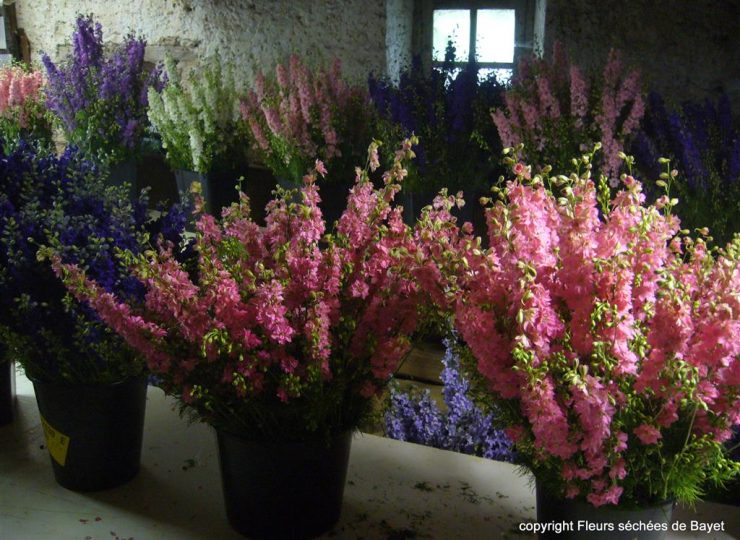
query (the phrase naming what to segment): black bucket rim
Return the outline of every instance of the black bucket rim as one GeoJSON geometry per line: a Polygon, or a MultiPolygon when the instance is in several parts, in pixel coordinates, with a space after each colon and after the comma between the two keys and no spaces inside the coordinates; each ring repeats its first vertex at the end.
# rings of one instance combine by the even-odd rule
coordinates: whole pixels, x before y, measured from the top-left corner
{"type": "Polygon", "coordinates": [[[63,379],[53,379],[55,380],[42,379],[26,374],[26,378],[33,384],[50,385],[67,388],[85,388],[105,386],[105,387],[118,386],[126,384],[140,378],[148,378],[149,372],[144,370],[142,373],[112,382],[91,382],[79,383],[67,381],[63,379]]]}
{"type": "Polygon", "coordinates": [[[310,444],[330,443],[346,436],[352,437],[359,432],[359,428],[355,427],[343,429],[332,433],[327,437],[321,436],[291,440],[265,440],[247,437],[233,430],[210,424],[208,425],[214,430],[217,435],[224,435],[239,440],[244,443],[265,446],[278,446],[282,447],[289,446],[302,446],[310,444]]]}

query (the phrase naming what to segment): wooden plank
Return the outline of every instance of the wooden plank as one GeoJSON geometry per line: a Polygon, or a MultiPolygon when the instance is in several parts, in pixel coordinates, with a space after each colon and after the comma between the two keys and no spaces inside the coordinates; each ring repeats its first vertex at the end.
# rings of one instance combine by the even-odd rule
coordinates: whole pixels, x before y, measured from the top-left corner
{"type": "Polygon", "coordinates": [[[409,356],[399,369],[397,375],[398,378],[410,378],[431,384],[441,385],[440,375],[443,368],[442,361],[444,354],[444,349],[441,343],[438,344],[426,342],[416,346],[411,352],[409,356]]]}

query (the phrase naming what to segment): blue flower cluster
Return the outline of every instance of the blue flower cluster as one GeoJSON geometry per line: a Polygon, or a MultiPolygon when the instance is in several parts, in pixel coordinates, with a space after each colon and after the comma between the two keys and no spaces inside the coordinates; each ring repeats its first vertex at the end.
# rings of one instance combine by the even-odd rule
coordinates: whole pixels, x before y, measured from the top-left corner
{"type": "Polygon", "coordinates": [[[480,81],[476,63],[461,71],[453,68],[454,49],[448,45],[447,62],[440,68],[435,68],[426,73],[418,57],[413,60],[411,67],[401,73],[398,85],[387,79],[379,79],[371,75],[368,82],[370,96],[382,120],[379,134],[383,140],[398,140],[415,133],[421,141],[415,149],[417,156],[407,184],[416,193],[435,193],[444,185],[454,192],[460,189],[473,190],[489,186],[501,172],[498,163],[502,148],[498,134],[490,117],[490,108],[503,105],[504,87],[493,75],[480,81]]]}
{"type": "Polygon", "coordinates": [[[445,340],[446,350],[443,360],[444,368],[440,377],[444,385],[443,399],[448,411],[442,412],[428,391],[405,393],[391,386],[388,408],[384,417],[386,435],[392,438],[502,461],[514,461],[513,445],[502,431],[494,427],[493,415],[483,413],[470,396],[470,381],[460,373],[460,359],[451,346],[451,342],[445,340]]]}
{"type": "Polygon", "coordinates": [[[47,54],[42,54],[42,60],[47,72],[47,107],[59,118],[68,140],[82,149],[88,157],[100,158],[104,156],[112,163],[126,159],[137,151],[147,126],[148,88],[153,85],[160,92],[165,82],[160,65],[151,70],[145,68],[144,57],[146,42],[131,35],[126,36],[122,45],[106,58],[103,43],[102,28],[99,23],[94,23],[91,16],[79,16],[76,21],[76,28],[72,37],[73,51],[63,64],[55,64],[47,54]]]}
{"type": "Polygon", "coordinates": [[[144,194],[136,203],[129,202],[125,188],[107,186],[96,165],[84,160],[76,149],[68,148],[60,157],[22,141],[11,153],[0,149],[0,336],[31,377],[79,382],[100,382],[116,380],[142,370],[143,365],[97,317],[88,307],[71,299],[47,262],[39,262],[36,255],[40,247],[49,246],[66,262],[78,264],[86,268],[88,275],[110,292],[134,300],[143,300],[144,286],[126,270],[117,256],[118,249],[138,252],[146,246],[152,233],[161,233],[169,241],[178,242],[189,208],[178,205],[155,221],[149,220],[144,194]]]}
{"type": "Polygon", "coordinates": [[[679,111],[669,111],[660,95],[654,92],[649,95],[647,108],[640,132],[636,136],[630,152],[635,156],[637,168],[643,177],[646,188],[653,197],[663,193],[653,187],[650,181],[657,179],[661,172],[658,157],[667,157],[672,160],[671,165],[680,172],[673,195],[678,195],[680,202],[676,209],[684,226],[691,229],[708,226],[717,243],[723,244],[731,238],[733,233],[740,230],[740,136],[734,127],[729,99],[725,94],[715,104],[708,100],[703,103],[685,102],[679,111]]]}

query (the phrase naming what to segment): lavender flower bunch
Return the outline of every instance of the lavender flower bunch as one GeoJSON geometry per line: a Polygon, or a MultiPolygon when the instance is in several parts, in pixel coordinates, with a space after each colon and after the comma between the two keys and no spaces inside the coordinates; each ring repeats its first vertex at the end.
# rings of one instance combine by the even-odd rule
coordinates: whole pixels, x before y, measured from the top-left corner
{"type": "Polygon", "coordinates": [[[150,69],[146,68],[144,62],[146,41],[131,34],[126,36],[122,45],[107,56],[104,51],[102,25],[94,22],[91,16],[82,16],[77,17],[75,30],[72,36],[72,53],[60,63],[54,63],[46,53],[42,54],[42,60],[47,72],[46,105],[55,114],[68,142],[80,148],[87,157],[110,165],[134,157],[140,148],[142,138],[147,128],[148,89],[152,87],[161,92],[164,82],[160,66],[150,69]]]}
{"type": "Polygon", "coordinates": [[[450,340],[445,340],[446,351],[443,360],[444,368],[440,377],[444,385],[443,399],[448,411],[442,412],[428,390],[404,392],[398,390],[397,385],[391,387],[384,419],[386,435],[391,438],[501,461],[513,462],[514,456],[511,442],[501,430],[495,428],[493,415],[483,413],[470,397],[470,381],[460,373],[460,358],[450,340]]]}
{"type": "Polygon", "coordinates": [[[660,175],[658,157],[670,158],[672,163],[680,173],[670,186],[680,202],[675,209],[684,227],[691,230],[708,227],[717,245],[725,245],[740,228],[740,134],[734,126],[728,95],[723,95],[716,104],[708,100],[703,103],[687,102],[678,110],[669,111],[660,95],[652,92],[648,99],[648,106],[644,120],[631,149],[637,169],[645,184],[646,191],[656,198],[663,194],[663,189],[653,183],[660,175]]]}

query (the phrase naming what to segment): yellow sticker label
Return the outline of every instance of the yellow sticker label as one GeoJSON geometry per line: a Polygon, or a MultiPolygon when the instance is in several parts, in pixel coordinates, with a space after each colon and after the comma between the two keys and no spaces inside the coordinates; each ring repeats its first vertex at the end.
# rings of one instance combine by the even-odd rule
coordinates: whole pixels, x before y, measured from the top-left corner
{"type": "Polygon", "coordinates": [[[70,438],[55,429],[41,416],[40,418],[44,433],[47,446],[51,456],[60,466],[65,466],[67,454],[70,442],[70,438]]]}

